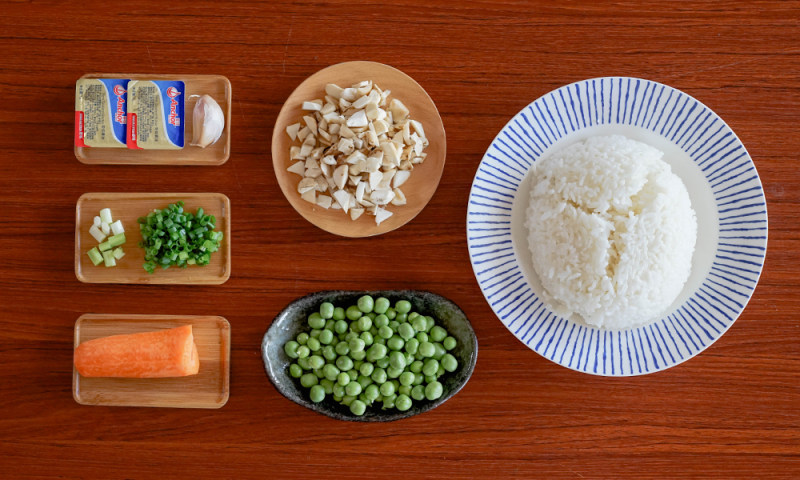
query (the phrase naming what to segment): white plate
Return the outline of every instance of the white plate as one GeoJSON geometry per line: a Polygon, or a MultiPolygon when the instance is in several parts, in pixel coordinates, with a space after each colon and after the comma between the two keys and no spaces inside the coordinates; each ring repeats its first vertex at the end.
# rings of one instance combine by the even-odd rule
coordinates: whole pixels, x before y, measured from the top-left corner
{"type": "Polygon", "coordinates": [[[762,270],[767,244],[767,211],[762,186],[754,165],[745,148],[727,124],[706,106],[683,92],[657,82],[627,77],[604,77],[577,82],[552,91],[527,106],[503,128],[485,154],[472,184],[467,215],[467,236],[471,263],[483,294],[503,324],[523,343],[549,360],[578,371],[605,376],[626,376],[652,373],[677,365],[704,350],[729,328],[744,309],[755,288],[762,270]],[[529,196],[529,175],[532,164],[556,149],[591,135],[621,134],[663,150],[665,160],[686,185],[698,219],[698,237],[690,277],[675,303],[658,319],[641,327],[619,331],[600,329],[554,314],[540,300],[541,285],[533,269],[523,223],[529,196]]]}

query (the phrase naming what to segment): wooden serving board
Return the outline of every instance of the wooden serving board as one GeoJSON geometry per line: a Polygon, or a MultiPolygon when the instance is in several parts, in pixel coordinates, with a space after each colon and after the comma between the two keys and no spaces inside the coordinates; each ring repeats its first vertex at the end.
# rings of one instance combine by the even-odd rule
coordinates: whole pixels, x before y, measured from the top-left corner
{"type": "Polygon", "coordinates": [[[87,164],[155,165],[203,165],[212,166],[224,164],[230,155],[232,89],[229,79],[220,75],[170,75],[93,73],[82,76],[81,78],[122,78],[134,80],[168,80],[183,81],[185,85],[185,112],[184,121],[185,147],[177,150],[145,150],[121,148],[95,148],[74,146],[75,157],[81,162],[87,164]],[[205,148],[190,145],[193,135],[193,108],[203,94],[211,96],[222,108],[225,119],[224,129],[218,141],[205,148]]]}
{"type": "Polygon", "coordinates": [[[224,194],[216,193],[86,193],[79,198],[76,207],[75,244],[75,274],[82,283],[170,284],[221,284],[228,280],[231,266],[230,201],[224,194]],[[190,266],[186,268],[171,267],[165,270],[159,267],[151,275],[144,270],[144,250],[137,245],[142,239],[137,219],[146,215],[154,209],[161,209],[182,199],[185,209],[192,212],[201,206],[207,213],[216,216],[216,230],[224,232],[224,236],[219,250],[211,255],[211,262],[205,266],[190,266]],[[122,220],[127,242],[122,246],[126,256],[117,261],[117,267],[94,266],[86,252],[99,244],[88,232],[101,208],[111,208],[113,220],[122,220]]]}
{"type": "Polygon", "coordinates": [[[108,336],[162,330],[189,324],[193,325],[193,333],[200,360],[199,374],[185,377],[148,379],[83,377],[73,368],[73,396],[76,402],[83,405],[195,408],[220,408],[227,402],[229,394],[230,324],[225,318],[217,316],[124,315],[120,314],[85,314],[76,321],[74,332],[74,348],[85,341],[108,336]]]}

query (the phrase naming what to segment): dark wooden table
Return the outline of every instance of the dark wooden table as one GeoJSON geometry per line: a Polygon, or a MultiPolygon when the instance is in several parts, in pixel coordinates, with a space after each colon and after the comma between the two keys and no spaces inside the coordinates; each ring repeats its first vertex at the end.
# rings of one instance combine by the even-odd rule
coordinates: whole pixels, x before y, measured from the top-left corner
{"type": "Polygon", "coordinates": [[[593,2],[373,2],[359,6],[349,2],[9,2],[0,4],[0,299],[0,478],[267,478],[420,477],[797,478],[800,474],[800,281],[798,274],[800,183],[797,164],[800,99],[800,5],[797,1],[593,2]],[[521,107],[554,88],[580,79],[610,75],[640,76],[668,84],[699,98],[729,123],[748,148],[759,171],[769,203],[770,239],[766,266],[753,299],[731,330],[701,355],[668,371],[636,378],[603,378],[577,373],[547,361],[521,344],[502,326],[481,295],[468,261],[465,234],[466,200],[475,169],[494,135],[521,107]],[[292,209],[277,187],[269,153],[273,123],[285,98],[308,75],[329,64],[358,59],[381,61],[405,71],[426,88],[440,109],[448,137],[448,157],[441,185],[427,208],[411,224],[379,238],[352,240],[330,236],[307,223],[292,209]],[[473,378],[462,392],[433,412],[391,424],[346,424],[313,413],[281,397],[264,375],[258,344],[275,314],[298,295],[329,288],[413,288],[434,291],[455,300],[470,317],[480,340],[480,356],[473,378]],[[223,315],[232,324],[231,397],[221,410],[86,407],[71,399],[72,335],[75,320],[84,312],[223,315]],[[233,204],[233,258],[231,279],[222,286],[81,285],[73,272],[74,210],[79,195],[92,191],[210,191],[228,194],[233,204]],[[85,166],[72,153],[74,83],[86,72],[193,73],[225,74],[234,90],[232,157],[221,167],[153,167],[85,166]]]}

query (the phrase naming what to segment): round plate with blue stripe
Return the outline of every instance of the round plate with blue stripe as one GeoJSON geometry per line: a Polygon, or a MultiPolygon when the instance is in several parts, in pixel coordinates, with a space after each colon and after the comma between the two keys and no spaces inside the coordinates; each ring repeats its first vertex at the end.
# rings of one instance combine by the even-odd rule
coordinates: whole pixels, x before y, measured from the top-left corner
{"type": "Polygon", "coordinates": [[[467,218],[467,238],[472,265],[483,294],[503,324],[527,346],[553,362],[581,372],[609,376],[628,376],[652,373],[677,365],[707,348],[729,328],[745,308],[757,284],[765,258],[767,242],[767,208],[761,182],[748,152],[729,126],[709,108],[683,92],[657,82],[627,77],[607,77],[586,80],[559,88],[534,101],[515,116],[496,137],[482,159],[471,188],[467,218]],[[686,185],[698,219],[698,236],[690,277],[676,301],[659,319],[639,327],[620,331],[611,331],[585,325],[580,319],[564,318],[551,311],[540,299],[541,286],[533,269],[523,221],[529,197],[529,176],[533,163],[554,150],[593,135],[621,134],[661,149],[665,160],[686,185]]]}

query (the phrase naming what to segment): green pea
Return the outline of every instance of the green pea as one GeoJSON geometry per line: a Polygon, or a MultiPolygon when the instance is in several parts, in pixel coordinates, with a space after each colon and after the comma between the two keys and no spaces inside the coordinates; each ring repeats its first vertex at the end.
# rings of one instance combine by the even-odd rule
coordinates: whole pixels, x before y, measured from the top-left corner
{"type": "Polygon", "coordinates": [[[398,395],[404,395],[409,396],[413,387],[410,385],[402,385],[397,388],[397,391],[398,395]]]}
{"type": "Polygon", "coordinates": [[[324,388],[320,385],[313,385],[310,390],[310,398],[313,403],[318,403],[324,400],[325,396],[325,392],[324,388]]]}
{"type": "Polygon", "coordinates": [[[354,365],[353,369],[358,370],[359,370],[361,366],[364,362],[361,360],[353,359],[352,355],[351,358],[352,359],[354,360],[354,365]]]}
{"type": "Polygon", "coordinates": [[[363,332],[369,331],[372,326],[372,319],[367,316],[363,316],[357,320],[358,326],[359,329],[363,332]]]}
{"type": "Polygon", "coordinates": [[[359,400],[354,400],[349,405],[351,413],[357,416],[362,416],[365,412],[366,408],[366,404],[359,400]]]}
{"type": "Polygon", "coordinates": [[[397,332],[402,339],[406,341],[414,337],[415,333],[416,333],[412,325],[406,322],[404,322],[398,326],[397,332]]]}
{"type": "Polygon", "coordinates": [[[410,302],[406,300],[401,300],[397,302],[395,306],[395,310],[399,313],[406,313],[410,312],[411,308],[412,308],[410,302]]]}
{"type": "Polygon", "coordinates": [[[305,358],[309,356],[310,355],[310,351],[309,347],[305,345],[301,345],[301,346],[297,348],[297,354],[298,358],[305,358]]]}
{"type": "Polygon", "coordinates": [[[442,345],[442,344],[437,342],[437,343],[432,344],[434,345],[434,353],[433,358],[440,360],[446,353],[446,351],[442,345]]]}
{"type": "Polygon", "coordinates": [[[416,316],[411,322],[412,327],[413,327],[416,332],[424,332],[426,328],[427,324],[425,318],[421,316],[416,316]]]}
{"type": "MultiPolygon", "coordinates": [[[[334,397],[341,397],[345,395],[345,392],[343,384],[342,386],[337,380],[337,382],[333,384],[332,392],[334,397]]],[[[347,377],[348,379],[348,383],[349,381],[349,377],[347,377]]]]}
{"type": "Polygon", "coordinates": [[[366,343],[363,339],[359,338],[352,338],[348,343],[350,353],[351,352],[356,352],[363,351],[365,347],[366,343]]]}
{"type": "Polygon", "coordinates": [[[430,330],[434,327],[435,323],[435,321],[432,316],[427,316],[425,317],[426,321],[426,332],[430,332],[430,330]]]}
{"type": "Polygon", "coordinates": [[[333,340],[333,333],[331,330],[325,329],[320,333],[319,337],[319,341],[323,344],[327,345],[331,343],[333,340]]]}
{"type": "Polygon", "coordinates": [[[416,355],[418,351],[418,349],[420,342],[415,338],[411,338],[405,342],[405,351],[412,355],[416,355]]]}
{"type": "Polygon", "coordinates": [[[311,330],[309,333],[310,338],[319,338],[320,332],[321,334],[321,329],[313,329],[315,330],[311,330]]]}
{"type": "Polygon", "coordinates": [[[373,344],[367,352],[367,357],[368,361],[373,362],[380,359],[384,358],[387,354],[387,350],[386,346],[379,344],[373,344]]]}
{"type": "Polygon", "coordinates": [[[430,338],[435,342],[441,342],[447,337],[447,333],[445,329],[439,326],[434,326],[430,331],[430,338]]]}
{"type": "Polygon", "coordinates": [[[349,342],[351,339],[360,337],[359,336],[359,334],[355,332],[349,331],[345,336],[344,340],[349,342]]]}
{"type": "Polygon", "coordinates": [[[362,388],[361,384],[356,381],[353,381],[348,384],[345,388],[345,390],[346,394],[352,396],[356,396],[361,393],[362,389],[362,388]]]}
{"type": "Polygon", "coordinates": [[[399,323],[407,322],[406,321],[408,320],[407,315],[406,313],[397,313],[394,319],[391,320],[398,322],[399,323]]]}
{"type": "Polygon", "coordinates": [[[289,370],[290,375],[294,378],[300,378],[302,375],[303,370],[298,364],[294,363],[290,365],[289,370]]]}
{"type": "Polygon", "coordinates": [[[386,371],[382,368],[375,368],[370,376],[374,383],[379,384],[385,383],[387,379],[386,371]]]}
{"type": "Polygon", "coordinates": [[[388,357],[384,357],[375,361],[376,366],[380,368],[385,369],[389,367],[389,359],[388,357]]]}
{"type": "Polygon", "coordinates": [[[337,384],[341,385],[343,387],[347,385],[351,382],[350,376],[346,372],[342,372],[337,375],[337,384]]]}
{"type": "Polygon", "coordinates": [[[429,384],[437,381],[437,379],[436,375],[431,375],[429,376],[427,375],[423,378],[425,378],[425,383],[429,384]]]}
{"type": "Polygon", "coordinates": [[[298,358],[297,360],[297,364],[304,370],[310,370],[310,367],[308,363],[308,359],[309,358],[306,357],[302,358],[298,358]]]}
{"type": "Polygon", "coordinates": [[[366,406],[370,407],[372,403],[373,402],[368,399],[363,391],[362,392],[358,397],[358,401],[359,400],[365,403],[366,406]]]}
{"type": "Polygon", "coordinates": [[[290,358],[294,359],[298,358],[297,351],[299,343],[293,340],[288,342],[284,346],[284,351],[286,355],[290,358]]]}
{"type": "Polygon", "coordinates": [[[338,320],[343,320],[346,318],[345,311],[344,309],[340,307],[336,307],[333,312],[332,317],[335,320],[340,321],[338,320]]]}
{"type": "Polygon", "coordinates": [[[456,339],[451,336],[447,336],[443,341],[443,345],[445,349],[449,351],[454,349],[456,347],[457,343],[456,339]]]}
{"type": "Polygon", "coordinates": [[[314,385],[317,385],[319,380],[315,374],[311,373],[306,373],[301,376],[300,380],[302,387],[309,388],[314,385]]]}
{"type": "Polygon", "coordinates": [[[407,314],[407,321],[410,322],[412,321],[419,316],[419,313],[417,312],[411,312],[407,314]]]}
{"type": "Polygon", "coordinates": [[[415,377],[414,373],[406,371],[401,374],[398,379],[401,385],[406,385],[404,386],[412,385],[415,377]]]}
{"type": "Polygon", "coordinates": [[[383,409],[388,409],[395,408],[395,401],[397,397],[396,393],[388,396],[384,396],[383,401],[383,409]]]}
{"type": "Polygon", "coordinates": [[[372,297],[368,295],[364,295],[358,299],[357,304],[359,310],[364,313],[368,313],[373,311],[374,305],[374,301],[372,297]]]}
{"type": "Polygon", "coordinates": [[[380,393],[385,397],[392,395],[395,391],[395,387],[393,383],[387,381],[380,385],[380,393]]]}
{"type": "Polygon", "coordinates": [[[421,341],[418,350],[419,355],[426,358],[432,357],[435,353],[435,348],[433,344],[429,342],[425,341],[421,341]]]}
{"type": "Polygon", "coordinates": [[[389,320],[393,320],[396,318],[397,312],[393,308],[389,308],[385,313],[385,314],[389,320]]]}
{"type": "Polygon", "coordinates": [[[321,368],[317,369],[313,369],[312,371],[315,376],[319,379],[323,379],[324,378],[324,374],[321,368]]]}
{"type": "Polygon", "coordinates": [[[342,320],[337,320],[334,324],[334,331],[338,334],[342,334],[346,333],[348,329],[348,325],[346,321],[342,320]]]}
{"type": "Polygon", "coordinates": [[[447,353],[442,358],[440,362],[441,366],[448,372],[453,372],[457,369],[458,365],[457,359],[451,354],[447,353]]]}
{"type": "Polygon", "coordinates": [[[421,385],[417,385],[412,388],[410,397],[415,400],[424,400],[425,398],[425,388],[421,385]]]}
{"type": "Polygon", "coordinates": [[[419,360],[414,360],[409,366],[408,370],[413,373],[420,373],[422,370],[423,366],[423,362],[419,360]]]}
{"type": "Polygon", "coordinates": [[[377,316],[376,317],[373,321],[373,323],[376,328],[380,328],[384,326],[388,326],[390,319],[385,315],[382,314],[377,316]]]}
{"type": "Polygon", "coordinates": [[[364,363],[360,366],[359,370],[362,375],[369,376],[373,373],[374,369],[374,365],[371,363],[364,363]]]}
{"type": "Polygon", "coordinates": [[[309,357],[309,364],[313,370],[321,369],[325,364],[325,362],[322,357],[317,355],[314,355],[309,357]]]}
{"type": "MultiPolygon", "coordinates": [[[[404,369],[406,365],[406,361],[405,357],[402,353],[397,351],[393,351],[390,355],[390,366],[396,369],[400,369],[400,370],[404,369]]],[[[320,361],[322,360],[320,357],[320,361]]]]}
{"type": "Polygon", "coordinates": [[[396,320],[391,320],[388,325],[390,329],[394,332],[399,328],[400,322],[396,320]]]}
{"type": "Polygon", "coordinates": [[[425,397],[429,400],[435,400],[441,397],[443,393],[443,387],[441,383],[437,381],[435,381],[428,384],[425,388],[425,397]]]}
{"type": "Polygon", "coordinates": [[[336,380],[340,374],[340,370],[335,366],[331,364],[326,364],[323,368],[323,373],[326,379],[333,381],[337,381],[336,380]]]}
{"type": "Polygon", "coordinates": [[[368,386],[369,385],[373,383],[372,379],[369,376],[359,375],[357,382],[361,385],[362,389],[362,390],[368,386]]]}
{"type": "Polygon", "coordinates": [[[373,336],[370,332],[362,332],[359,338],[364,342],[366,346],[368,346],[372,345],[374,341],[373,336]]]}
{"type": "Polygon", "coordinates": [[[325,359],[329,361],[333,361],[337,358],[337,354],[334,347],[330,345],[326,346],[322,347],[322,354],[325,359]]]}
{"type": "Polygon", "coordinates": [[[354,369],[351,369],[347,371],[352,383],[352,381],[356,381],[358,377],[358,371],[354,369]]]}
{"type": "Polygon", "coordinates": [[[306,344],[307,347],[313,352],[318,352],[321,347],[319,340],[316,338],[309,338],[309,339],[306,344]]]}
{"type": "Polygon", "coordinates": [[[309,326],[313,329],[323,329],[326,322],[318,312],[313,312],[308,318],[308,322],[309,326]]]}
{"type": "Polygon", "coordinates": [[[420,372],[415,375],[415,379],[414,380],[413,385],[421,385],[424,383],[425,379],[424,375],[420,372]]]}
{"type": "Polygon", "coordinates": [[[380,314],[384,314],[390,307],[390,301],[384,297],[380,297],[375,300],[373,309],[376,313],[380,314]]]}
{"type": "Polygon", "coordinates": [[[334,385],[333,381],[327,378],[324,378],[320,380],[319,385],[323,387],[326,395],[329,395],[333,393],[333,385],[334,385]]]}
{"type": "Polygon", "coordinates": [[[371,402],[376,400],[380,395],[380,391],[378,386],[374,384],[369,384],[364,390],[363,394],[367,399],[367,400],[371,402]]]}
{"type": "Polygon", "coordinates": [[[386,339],[383,338],[379,336],[376,336],[374,339],[374,343],[384,345],[386,344],[386,339]]]}
{"type": "Polygon", "coordinates": [[[344,371],[348,371],[353,368],[353,360],[346,356],[341,356],[336,359],[336,365],[340,370],[344,371]]]}
{"type": "Polygon", "coordinates": [[[347,342],[339,342],[335,347],[335,351],[338,355],[342,356],[346,356],[350,353],[350,349],[347,342]]]}
{"type": "Polygon", "coordinates": [[[443,368],[440,363],[439,369],[437,371],[436,376],[438,377],[442,376],[445,372],[444,366],[443,368]]]}
{"type": "Polygon", "coordinates": [[[425,361],[422,371],[426,376],[436,375],[439,368],[439,362],[432,358],[425,361]]]}
{"type": "Polygon", "coordinates": [[[360,361],[365,359],[366,355],[366,352],[362,350],[363,351],[357,352],[352,352],[350,353],[350,357],[354,360],[360,361]]]}
{"type": "Polygon", "coordinates": [[[389,349],[398,351],[403,349],[405,341],[398,335],[394,335],[389,339],[387,340],[386,344],[389,349]]]}
{"type": "Polygon", "coordinates": [[[309,339],[309,335],[307,333],[303,332],[298,335],[296,341],[301,345],[305,345],[308,339],[309,339]]]}
{"type": "Polygon", "coordinates": [[[352,306],[348,307],[345,314],[347,318],[353,321],[357,320],[358,319],[362,316],[362,312],[363,311],[359,310],[357,306],[352,306]]]}
{"type": "Polygon", "coordinates": [[[357,400],[355,396],[344,395],[342,398],[341,403],[342,404],[346,406],[350,406],[353,402],[357,400]]]}
{"type": "Polygon", "coordinates": [[[335,308],[333,304],[329,302],[324,302],[320,305],[320,309],[319,313],[321,317],[325,319],[329,319],[333,318],[335,308]]]}
{"type": "Polygon", "coordinates": [[[387,375],[390,379],[394,379],[399,377],[403,372],[403,368],[397,368],[393,367],[390,365],[387,369],[387,375]]]}
{"type": "Polygon", "coordinates": [[[388,326],[384,326],[379,329],[378,333],[380,337],[384,339],[388,339],[392,337],[393,333],[393,330],[388,326]]]}
{"type": "Polygon", "coordinates": [[[377,314],[373,312],[370,312],[365,314],[365,316],[366,316],[372,320],[377,316],[377,314]]]}

